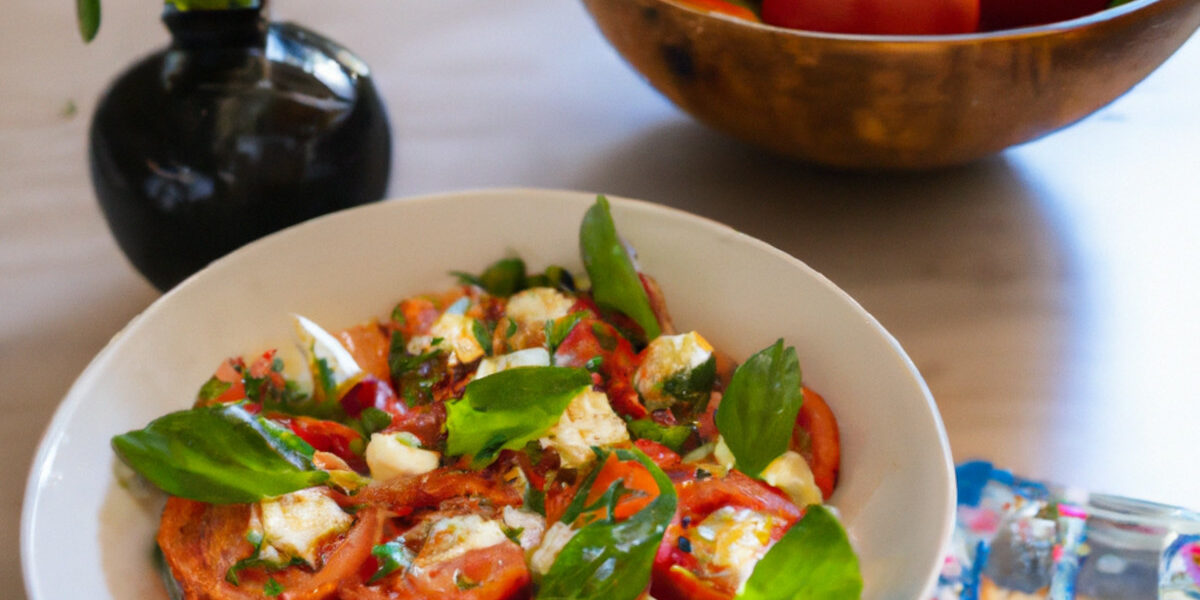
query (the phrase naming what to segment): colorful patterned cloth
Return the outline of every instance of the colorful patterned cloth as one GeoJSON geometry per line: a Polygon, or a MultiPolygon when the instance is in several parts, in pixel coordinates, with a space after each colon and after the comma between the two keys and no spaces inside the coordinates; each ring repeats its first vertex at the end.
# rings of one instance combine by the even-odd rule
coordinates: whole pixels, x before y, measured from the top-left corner
{"type": "Polygon", "coordinates": [[[962,464],[957,467],[958,499],[957,524],[935,594],[935,600],[1019,600],[1030,599],[1065,600],[1200,600],[1200,514],[1185,509],[1107,495],[1094,494],[1023,479],[993,467],[990,463],[977,461],[962,464]]]}

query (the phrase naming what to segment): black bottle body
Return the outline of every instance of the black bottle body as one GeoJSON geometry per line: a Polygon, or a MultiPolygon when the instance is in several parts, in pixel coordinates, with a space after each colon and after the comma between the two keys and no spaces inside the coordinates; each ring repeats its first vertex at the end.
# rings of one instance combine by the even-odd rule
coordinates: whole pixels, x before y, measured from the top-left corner
{"type": "Polygon", "coordinates": [[[155,286],[165,290],[213,260],[261,236],[318,215],[380,199],[386,193],[391,153],[390,132],[384,107],[365,66],[338,45],[290,23],[266,25],[256,10],[172,12],[164,16],[174,35],[172,46],[139,62],[117,80],[99,103],[91,126],[89,150],[93,183],[106,219],[124,253],[155,286]]]}

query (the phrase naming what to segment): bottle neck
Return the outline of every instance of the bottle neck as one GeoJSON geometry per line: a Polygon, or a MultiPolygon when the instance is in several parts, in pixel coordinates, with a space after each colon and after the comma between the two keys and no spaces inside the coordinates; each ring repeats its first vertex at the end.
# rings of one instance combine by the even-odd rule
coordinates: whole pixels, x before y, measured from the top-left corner
{"type": "Polygon", "coordinates": [[[171,48],[186,51],[220,52],[225,51],[245,52],[248,48],[265,48],[267,32],[267,23],[261,12],[263,7],[227,9],[209,9],[180,10],[166,3],[162,19],[172,36],[171,48]]]}

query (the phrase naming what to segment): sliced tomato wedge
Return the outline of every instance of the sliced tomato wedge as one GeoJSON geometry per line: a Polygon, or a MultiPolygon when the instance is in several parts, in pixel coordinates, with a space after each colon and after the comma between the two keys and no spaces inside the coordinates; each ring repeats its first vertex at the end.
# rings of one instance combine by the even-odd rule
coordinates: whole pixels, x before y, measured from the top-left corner
{"type": "Polygon", "coordinates": [[[388,507],[395,513],[410,513],[416,509],[435,508],[444,501],[458,497],[469,496],[484,500],[498,507],[509,505],[518,506],[522,500],[520,494],[487,471],[476,472],[449,467],[444,467],[418,476],[396,478],[363,488],[352,500],[366,504],[380,504],[388,507]]]}
{"type": "Polygon", "coordinates": [[[364,458],[353,450],[353,446],[362,439],[358,432],[337,422],[302,416],[275,417],[273,419],[287,426],[299,437],[310,444],[315,450],[332,453],[340,458],[357,471],[365,471],[364,458]]]}
{"type": "Polygon", "coordinates": [[[369,321],[337,332],[334,336],[347,350],[362,369],[377,378],[385,381],[390,378],[390,368],[388,362],[390,346],[390,339],[383,328],[376,321],[369,321]]]}
{"type": "Polygon", "coordinates": [[[814,481],[820,489],[824,498],[829,498],[833,493],[837,483],[840,466],[840,436],[835,415],[821,395],[804,386],[803,391],[803,403],[797,417],[797,428],[793,438],[793,445],[808,463],[814,477],[814,481]]]}
{"type": "Polygon", "coordinates": [[[679,508],[675,518],[668,528],[655,559],[651,589],[651,594],[660,600],[690,600],[699,598],[709,600],[729,600],[736,592],[736,583],[728,578],[706,578],[699,575],[702,571],[698,558],[691,551],[692,528],[717,510],[727,507],[752,510],[772,517],[774,521],[770,530],[770,539],[778,541],[786,530],[803,516],[803,511],[776,489],[736,471],[732,471],[722,478],[700,476],[695,470],[691,476],[675,480],[679,508]]]}
{"type": "MultiPolygon", "coordinates": [[[[659,495],[658,487],[653,477],[647,469],[635,460],[622,461],[617,458],[616,454],[612,452],[601,466],[586,499],[586,506],[591,506],[601,499],[608,488],[618,481],[631,494],[620,497],[613,511],[613,516],[617,521],[628,519],[646,506],[659,495]]],[[[583,516],[584,522],[605,517],[605,508],[601,507],[592,514],[583,516]]]]}
{"type": "Polygon", "coordinates": [[[270,572],[258,567],[239,571],[239,585],[234,585],[225,579],[226,573],[235,563],[251,555],[254,547],[245,540],[251,508],[248,504],[214,505],[170,496],[164,509],[157,540],[168,566],[187,598],[205,598],[217,600],[262,599],[264,586],[271,580],[282,586],[289,600],[316,600],[329,597],[343,581],[355,579],[361,566],[371,555],[371,550],[379,538],[383,521],[382,513],[369,507],[356,513],[356,521],[347,532],[327,542],[322,550],[323,564],[315,570],[300,565],[270,572]]]}
{"type": "Polygon", "coordinates": [[[602,386],[614,410],[619,414],[629,416],[636,419],[645,417],[648,413],[638,399],[638,395],[632,384],[632,377],[637,367],[637,356],[631,343],[613,326],[599,319],[585,317],[578,322],[555,352],[555,364],[562,366],[586,367],[597,358],[600,362],[598,369],[602,386]]]}

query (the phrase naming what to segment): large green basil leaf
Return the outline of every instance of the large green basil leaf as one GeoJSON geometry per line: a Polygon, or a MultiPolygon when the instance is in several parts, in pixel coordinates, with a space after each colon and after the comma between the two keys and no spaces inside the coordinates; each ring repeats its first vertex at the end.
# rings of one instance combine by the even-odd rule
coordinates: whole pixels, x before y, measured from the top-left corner
{"type": "Polygon", "coordinates": [[[650,305],[647,294],[624,246],[618,237],[607,200],[604,196],[598,196],[597,201],[585,214],[580,230],[580,242],[582,258],[591,282],[593,298],[600,307],[619,311],[633,319],[642,329],[648,341],[656,338],[661,332],[657,319],[650,305]]]}
{"type": "Polygon", "coordinates": [[[862,581],[858,560],[849,542],[846,532],[836,517],[823,505],[810,505],[802,519],[788,530],[757,564],[737,600],[855,600],[861,597],[862,581]]]}
{"type": "MultiPolygon", "coordinates": [[[[677,497],[671,481],[645,454],[635,449],[615,451],[620,460],[636,460],[650,471],[659,489],[659,496],[627,520],[615,522],[611,517],[595,521],[581,528],[563,548],[539,587],[536,598],[604,600],[632,600],[640,596],[649,583],[653,562],[663,536],[676,511],[677,497]]],[[[578,493],[586,498],[591,489],[586,481],[578,493]]],[[[603,455],[598,464],[603,464],[603,455]]]]}
{"type": "Polygon", "coordinates": [[[584,369],[562,367],[515,367],[475,380],[468,384],[461,399],[446,404],[447,414],[446,426],[448,431],[447,455],[473,455],[473,466],[479,468],[491,462],[502,449],[518,449],[545,434],[559,419],[571,400],[592,385],[591,375],[584,369]]]}
{"type": "Polygon", "coordinates": [[[737,368],[716,412],[715,421],[717,428],[736,460],[736,468],[755,478],[776,458],[787,450],[802,401],[800,366],[794,348],[784,346],[782,338],[774,344],[758,352],[737,368]]]}
{"type": "Polygon", "coordinates": [[[170,413],[153,421],[143,429],[116,436],[112,440],[113,447],[119,457],[138,473],[168,494],[205,502],[222,504],[254,501],[287,493],[322,483],[330,477],[327,472],[315,469],[312,462],[313,448],[289,430],[266,419],[250,413],[237,403],[192,409],[170,413]]]}

